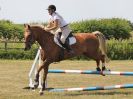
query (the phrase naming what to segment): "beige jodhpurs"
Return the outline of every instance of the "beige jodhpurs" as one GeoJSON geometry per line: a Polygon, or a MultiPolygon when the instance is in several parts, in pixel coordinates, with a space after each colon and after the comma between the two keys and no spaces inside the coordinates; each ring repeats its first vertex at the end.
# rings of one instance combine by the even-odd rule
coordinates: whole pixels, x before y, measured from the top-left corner
{"type": "Polygon", "coordinates": [[[62,32],[61,38],[60,39],[63,44],[65,43],[66,39],[70,33],[71,31],[69,27],[70,26],[66,26],[61,28],[60,28],[55,32],[55,36],[58,36],[58,33],[61,32],[62,32]]]}

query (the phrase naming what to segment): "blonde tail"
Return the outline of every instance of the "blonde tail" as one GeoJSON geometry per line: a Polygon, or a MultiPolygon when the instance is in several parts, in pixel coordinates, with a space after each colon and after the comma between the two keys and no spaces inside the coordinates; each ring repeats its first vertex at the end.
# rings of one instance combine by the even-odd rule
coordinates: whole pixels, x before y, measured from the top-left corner
{"type": "Polygon", "coordinates": [[[105,55],[105,60],[107,64],[110,60],[107,55],[107,53],[106,55],[107,51],[106,47],[107,49],[106,45],[106,41],[105,37],[101,32],[97,31],[93,32],[93,34],[95,34],[98,38],[100,45],[99,47],[102,53],[102,55],[105,55]]]}

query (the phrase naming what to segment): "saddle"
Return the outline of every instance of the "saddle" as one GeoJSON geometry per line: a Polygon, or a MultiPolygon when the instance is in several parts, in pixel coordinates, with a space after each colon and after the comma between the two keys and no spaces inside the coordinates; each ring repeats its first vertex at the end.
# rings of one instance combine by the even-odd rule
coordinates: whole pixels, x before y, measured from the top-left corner
{"type": "MultiPolygon", "coordinates": [[[[73,37],[74,37],[72,33],[73,32],[71,32],[66,39],[65,43],[66,43],[70,45],[72,45],[70,43],[70,39],[68,38],[73,37]]],[[[64,45],[61,41],[60,39],[62,34],[62,32],[57,33],[59,34],[57,38],[59,43],[64,47],[64,45]]]]}
{"type": "Polygon", "coordinates": [[[59,61],[63,59],[64,55],[64,49],[66,49],[68,53],[69,52],[72,50],[70,45],[72,44],[69,42],[73,41],[69,38],[73,38],[75,41],[76,44],[76,40],[72,33],[70,33],[66,39],[65,44],[62,43],[60,39],[62,34],[62,32],[57,33],[59,34],[57,38],[59,44],[62,46],[59,57],[59,61]]]}

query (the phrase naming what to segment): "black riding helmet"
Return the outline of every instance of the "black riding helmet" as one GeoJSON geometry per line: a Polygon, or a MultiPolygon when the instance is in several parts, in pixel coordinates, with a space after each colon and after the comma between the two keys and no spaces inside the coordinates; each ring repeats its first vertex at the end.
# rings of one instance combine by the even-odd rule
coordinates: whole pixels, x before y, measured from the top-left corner
{"type": "Polygon", "coordinates": [[[49,5],[47,10],[53,9],[52,10],[56,11],[56,6],[54,5],[49,5]]]}

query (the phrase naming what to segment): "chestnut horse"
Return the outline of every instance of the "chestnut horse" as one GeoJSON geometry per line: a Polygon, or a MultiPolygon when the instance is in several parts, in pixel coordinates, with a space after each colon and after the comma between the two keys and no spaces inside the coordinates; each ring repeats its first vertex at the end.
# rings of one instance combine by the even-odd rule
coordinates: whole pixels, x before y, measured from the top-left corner
{"type": "MultiPolygon", "coordinates": [[[[62,50],[62,48],[57,45],[54,41],[54,35],[49,32],[45,31],[42,27],[38,26],[31,26],[27,24],[28,25],[24,25],[25,27],[24,37],[25,39],[25,50],[29,50],[34,42],[37,41],[40,45],[42,49],[41,51],[42,61],[43,61],[41,66],[39,68],[36,75],[35,82],[35,89],[38,85],[39,81],[39,73],[43,68],[44,72],[42,88],[40,94],[43,94],[43,92],[45,89],[45,82],[48,72],[49,65],[54,62],[56,62],[60,61],[59,57],[62,50]]],[[[75,37],[77,42],[71,46],[74,52],[74,54],[71,54],[65,50],[64,51],[64,57],[60,60],[63,60],[77,56],[82,55],[86,56],[87,57],[95,60],[97,64],[97,70],[100,71],[101,71],[100,66],[99,68],[100,62],[101,60],[102,64],[102,70],[104,70],[106,69],[105,64],[108,60],[108,58],[106,54],[106,44],[104,35],[101,32],[97,31],[96,32],[90,33],[77,33],[73,36],[75,37]]]]}

